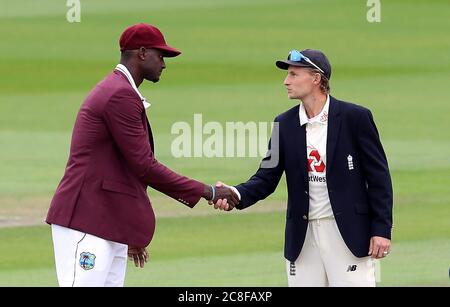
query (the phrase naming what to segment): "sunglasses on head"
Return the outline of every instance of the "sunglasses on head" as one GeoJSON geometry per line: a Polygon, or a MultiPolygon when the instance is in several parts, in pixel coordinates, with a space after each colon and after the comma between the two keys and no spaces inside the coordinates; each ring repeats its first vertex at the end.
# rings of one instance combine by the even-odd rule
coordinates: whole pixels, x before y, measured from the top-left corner
{"type": "Polygon", "coordinates": [[[300,62],[303,60],[304,61],[318,69],[318,70],[324,74],[326,73],[320,68],[320,67],[315,64],[307,57],[297,50],[292,50],[289,52],[288,59],[289,61],[300,62]]]}

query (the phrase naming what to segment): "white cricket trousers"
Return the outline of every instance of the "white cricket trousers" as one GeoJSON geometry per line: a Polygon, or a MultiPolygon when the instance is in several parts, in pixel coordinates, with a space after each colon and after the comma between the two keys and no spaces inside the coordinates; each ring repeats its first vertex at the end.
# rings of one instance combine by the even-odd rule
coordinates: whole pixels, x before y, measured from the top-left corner
{"type": "Polygon", "coordinates": [[[295,262],[286,261],[288,281],[289,287],[323,287],[327,286],[342,287],[353,286],[372,287],[376,287],[375,270],[375,264],[373,259],[369,257],[358,258],[353,255],[344,242],[334,218],[326,218],[309,221],[305,241],[303,247],[299,256],[295,262]]]}
{"type": "Polygon", "coordinates": [[[60,287],[123,287],[126,270],[128,246],[123,244],[110,241],[82,232],[52,224],[52,233],[58,282],[60,287]]]}

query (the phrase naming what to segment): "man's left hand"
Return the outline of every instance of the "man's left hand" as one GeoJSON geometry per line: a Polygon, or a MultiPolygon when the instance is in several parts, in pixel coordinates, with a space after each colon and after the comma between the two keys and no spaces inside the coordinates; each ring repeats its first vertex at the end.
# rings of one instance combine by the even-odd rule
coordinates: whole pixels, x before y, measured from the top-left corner
{"type": "Polygon", "coordinates": [[[145,263],[148,261],[149,256],[146,248],[141,248],[128,246],[128,254],[129,260],[134,260],[135,266],[143,268],[145,263]]]}
{"type": "Polygon", "coordinates": [[[372,257],[373,258],[378,259],[386,257],[389,254],[390,250],[391,241],[389,239],[382,237],[377,236],[373,236],[370,240],[370,245],[368,255],[372,257]]]}

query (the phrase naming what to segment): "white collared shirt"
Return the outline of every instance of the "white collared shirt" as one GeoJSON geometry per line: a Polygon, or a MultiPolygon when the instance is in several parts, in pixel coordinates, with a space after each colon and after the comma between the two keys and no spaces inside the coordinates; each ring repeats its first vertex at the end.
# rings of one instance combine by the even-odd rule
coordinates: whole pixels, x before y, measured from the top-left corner
{"type": "Polygon", "coordinates": [[[129,71],[123,64],[118,64],[115,69],[121,72],[125,75],[129,82],[132,87],[138,95],[143,103],[145,109],[147,109],[151,105],[142,95],[139,91],[136,85],[134,80],[129,71]]]}
{"type": "Polygon", "coordinates": [[[323,108],[319,114],[312,118],[308,118],[303,104],[300,105],[299,112],[299,118],[301,126],[306,125],[307,159],[308,170],[309,192],[310,203],[309,206],[309,220],[324,218],[333,216],[333,213],[328,193],[326,178],[326,163],[327,165],[326,153],[328,118],[330,98],[328,94],[327,99],[323,108]]]}
{"type": "Polygon", "coordinates": [[[316,116],[310,119],[308,117],[305,108],[303,104],[304,103],[300,104],[299,113],[300,123],[302,127],[304,124],[318,122],[326,125],[328,121],[328,115],[329,109],[330,97],[331,96],[327,95],[327,99],[325,104],[323,108],[320,113],[316,116]]]}

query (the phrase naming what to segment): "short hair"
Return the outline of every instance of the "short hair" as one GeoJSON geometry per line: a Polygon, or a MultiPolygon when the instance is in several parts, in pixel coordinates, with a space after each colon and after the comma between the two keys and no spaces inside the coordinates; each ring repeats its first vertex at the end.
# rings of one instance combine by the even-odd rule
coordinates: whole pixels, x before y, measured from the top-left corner
{"type": "Polygon", "coordinates": [[[122,51],[121,52],[121,58],[126,60],[130,58],[132,58],[130,57],[134,54],[133,50],[124,50],[122,51]]]}
{"type": "Polygon", "coordinates": [[[310,73],[313,74],[317,73],[320,74],[321,78],[320,84],[320,88],[323,93],[329,94],[330,92],[330,86],[328,78],[321,72],[318,69],[314,68],[309,68],[310,73]]]}

